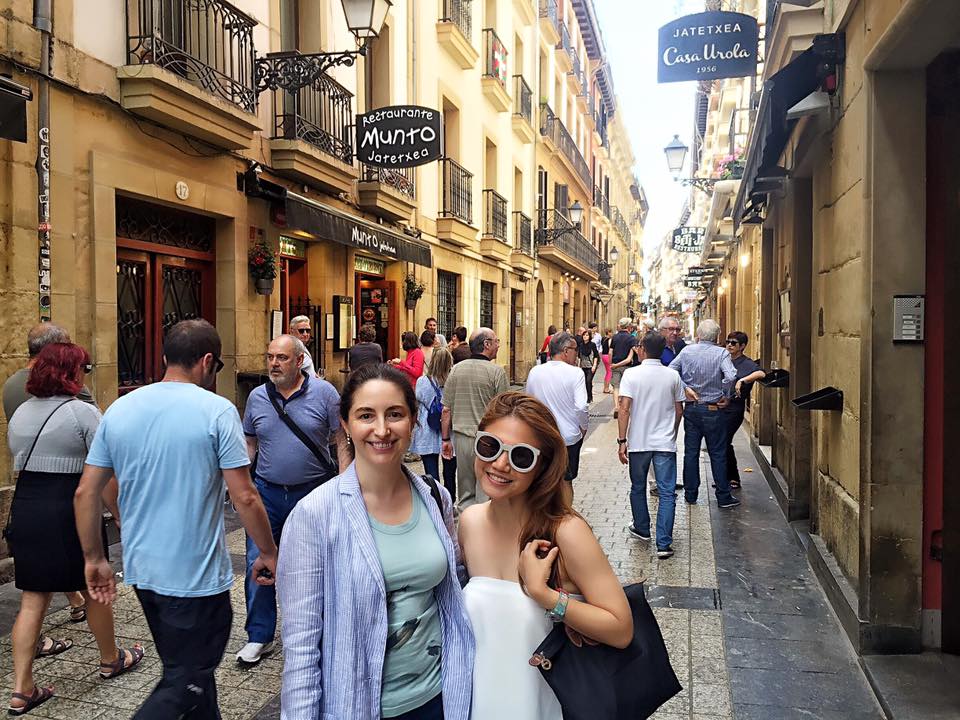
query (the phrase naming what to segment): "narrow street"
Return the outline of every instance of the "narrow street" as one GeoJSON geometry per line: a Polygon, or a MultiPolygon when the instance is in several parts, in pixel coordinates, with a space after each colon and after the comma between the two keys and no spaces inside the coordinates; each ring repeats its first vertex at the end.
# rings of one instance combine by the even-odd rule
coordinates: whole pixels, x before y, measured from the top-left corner
{"type": "MultiPolygon", "coordinates": [[[[612,417],[612,398],[598,393],[578,479],[575,484],[576,505],[590,523],[623,583],[644,581],[683,690],[654,716],[659,720],[696,720],[709,718],[863,720],[883,717],[847,640],[827,604],[792,530],[785,522],[749,452],[743,432],[736,445],[743,478],[742,507],[719,512],[712,494],[701,489],[700,502],[693,507],[679,501],[674,532],[676,556],[659,562],[648,545],[632,539],[624,529],[630,523],[627,473],[614,454],[617,427],[612,417]]],[[[72,625],[59,596],[43,630],[56,637],[73,639],[75,647],[59,656],[36,662],[37,682],[54,684],[58,697],[30,713],[32,717],[60,720],[127,720],[159,679],[160,666],[136,597],[125,585],[116,604],[117,633],[123,643],[143,642],[148,655],[138,671],[107,683],[97,678],[95,640],[85,625],[72,625]]],[[[235,614],[233,636],[217,676],[223,720],[274,720],[279,717],[281,651],[251,669],[238,668],[233,655],[245,640],[242,574],[244,538],[241,529],[227,534],[237,579],[232,592],[235,614]]],[[[11,583],[0,589],[0,618],[3,634],[0,665],[5,689],[13,684],[9,634],[19,595],[11,583]]],[[[705,486],[709,487],[709,465],[703,452],[701,460],[705,486]]]]}

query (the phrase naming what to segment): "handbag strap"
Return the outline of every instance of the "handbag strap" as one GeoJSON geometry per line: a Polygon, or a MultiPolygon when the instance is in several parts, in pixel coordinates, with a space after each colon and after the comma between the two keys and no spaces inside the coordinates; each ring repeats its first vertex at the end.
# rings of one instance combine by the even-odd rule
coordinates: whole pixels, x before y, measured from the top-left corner
{"type": "Polygon", "coordinates": [[[296,423],[285,410],[277,402],[275,396],[268,391],[267,394],[280,419],[293,433],[312,453],[316,458],[320,464],[330,470],[328,458],[324,457],[320,449],[317,445],[296,423]]]}
{"type": "Polygon", "coordinates": [[[435,393],[435,397],[442,397],[441,389],[434,381],[431,377],[426,376],[435,393]]]}
{"type": "Polygon", "coordinates": [[[70,398],[57,405],[54,409],[45,419],[41,425],[31,445],[26,458],[21,468],[21,472],[26,471],[30,459],[40,437],[46,425],[57,411],[66,404],[77,399],[75,398],[70,398]]]}

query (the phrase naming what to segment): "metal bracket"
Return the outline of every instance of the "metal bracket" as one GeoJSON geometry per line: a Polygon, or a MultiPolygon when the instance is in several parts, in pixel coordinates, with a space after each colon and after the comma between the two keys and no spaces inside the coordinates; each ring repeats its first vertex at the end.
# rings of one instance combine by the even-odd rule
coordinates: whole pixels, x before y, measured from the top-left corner
{"type": "Polygon", "coordinates": [[[358,50],[329,53],[302,54],[296,51],[289,52],[271,53],[261,58],[256,58],[256,91],[258,95],[268,89],[275,90],[295,91],[306,86],[316,85],[334,67],[352,67],[358,57],[366,55],[366,46],[361,46],[358,50]]]}

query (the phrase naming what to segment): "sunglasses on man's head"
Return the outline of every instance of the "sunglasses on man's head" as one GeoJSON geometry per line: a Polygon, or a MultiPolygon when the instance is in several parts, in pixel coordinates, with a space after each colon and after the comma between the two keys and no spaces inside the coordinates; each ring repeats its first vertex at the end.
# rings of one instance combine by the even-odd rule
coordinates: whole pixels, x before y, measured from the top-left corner
{"type": "Polygon", "coordinates": [[[224,364],[220,357],[216,355],[213,355],[216,364],[215,373],[221,372],[224,367],[224,364]]]}
{"type": "Polygon", "coordinates": [[[478,458],[486,462],[494,462],[503,452],[508,452],[508,460],[511,467],[518,472],[523,473],[530,472],[534,467],[540,454],[540,450],[527,444],[522,443],[511,445],[505,443],[495,436],[481,430],[477,435],[475,441],[475,452],[478,458]]]}

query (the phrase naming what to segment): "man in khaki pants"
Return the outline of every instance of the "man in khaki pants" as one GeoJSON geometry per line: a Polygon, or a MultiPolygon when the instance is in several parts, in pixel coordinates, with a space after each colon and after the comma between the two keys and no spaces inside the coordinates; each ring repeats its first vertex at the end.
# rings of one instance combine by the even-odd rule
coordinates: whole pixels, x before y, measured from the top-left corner
{"type": "Polygon", "coordinates": [[[509,383],[504,369],[493,362],[498,353],[500,342],[493,330],[479,327],[469,338],[471,357],[454,366],[444,386],[441,422],[442,456],[447,459],[457,456],[457,472],[458,506],[460,510],[487,499],[481,488],[477,486],[474,467],[475,459],[474,443],[479,423],[490,400],[496,395],[509,389],[509,383]]]}

